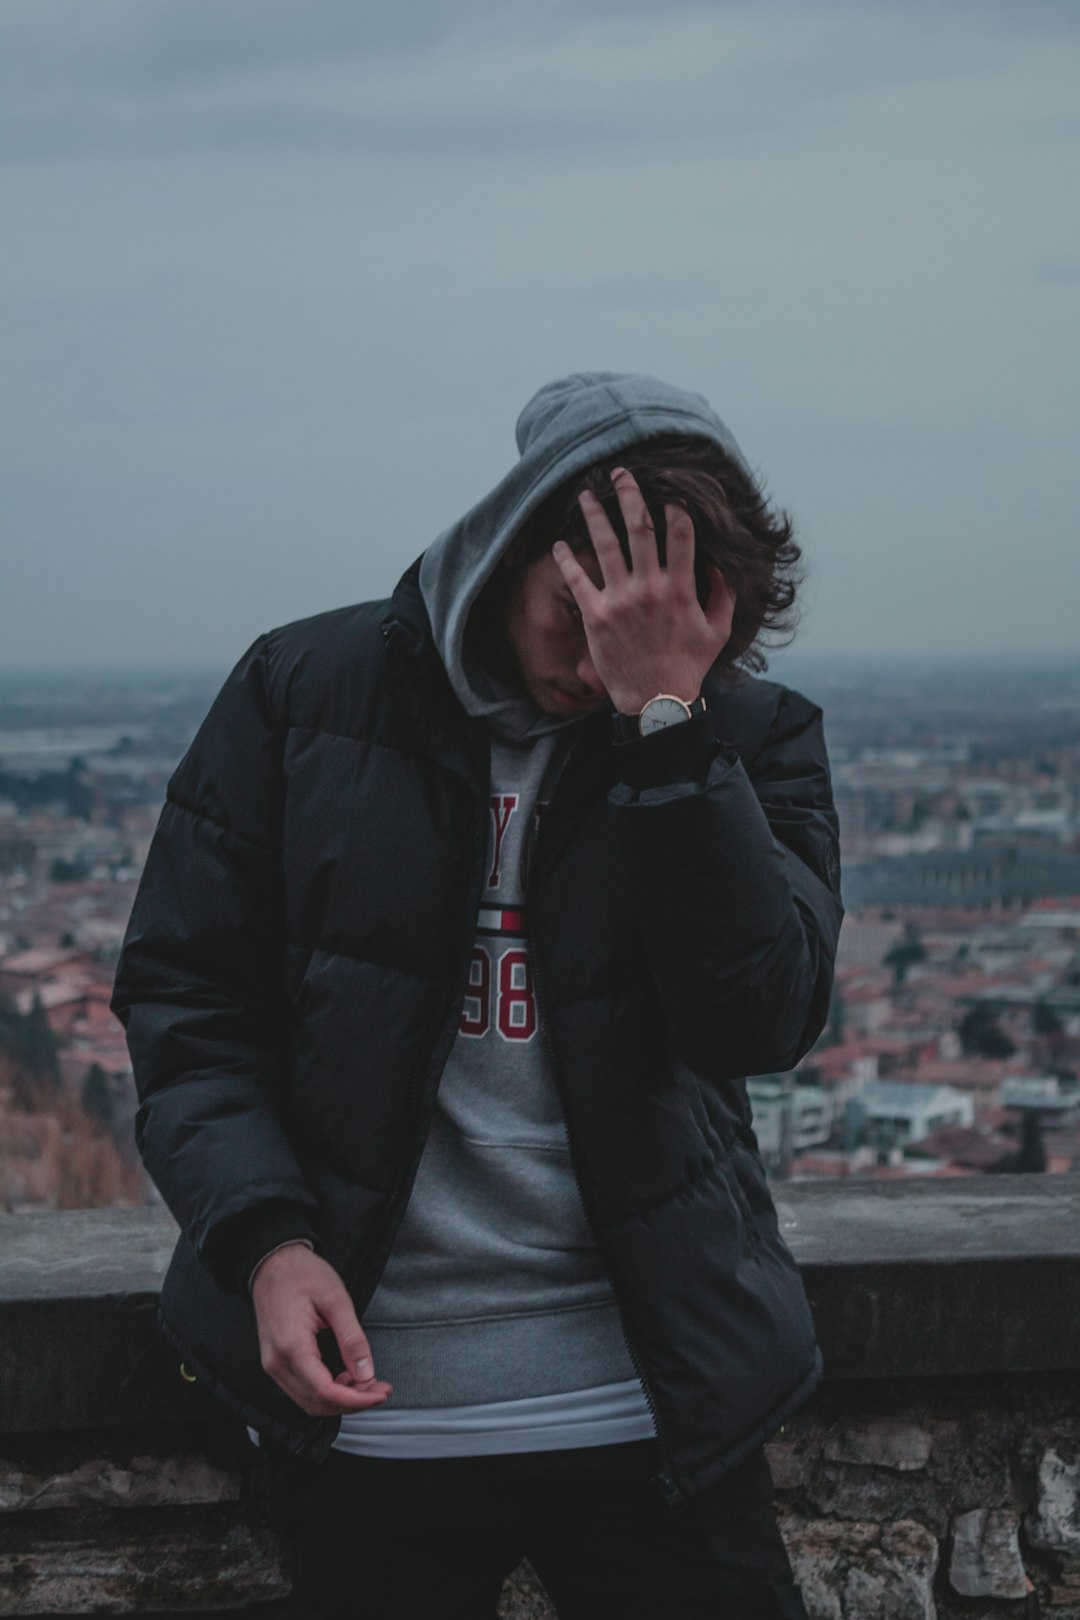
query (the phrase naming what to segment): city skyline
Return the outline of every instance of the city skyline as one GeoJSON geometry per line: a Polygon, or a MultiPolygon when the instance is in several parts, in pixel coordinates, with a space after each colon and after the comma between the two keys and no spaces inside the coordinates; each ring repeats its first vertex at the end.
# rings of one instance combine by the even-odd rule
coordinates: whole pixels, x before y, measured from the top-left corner
{"type": "MultiPolygon", "coordinates": [[[[843,917],[828,1028],[794,1072],[753,1077],[747,1082],[766,1160],[780,1178],[919,1177],[1034,1168],[1024,1120],[1037,1114],[1047,1170],[1066,1173],[1080,1166],[1080,828],[1080,662],[1066,676],[1029,664],[1022,673],[932,675],[843,677],[835,660],[815,693],[824,704],[838,826],[843,917]]],[[[15,1146],[0,1158],[0,1200],[36,1208],[58,1199],[142,1201],[131,1127],[136,1100],[123,1030],[107,1009],[115,961],[169,780],[203,717],[216,681],[207,674],[172,681],[161,671],[151,680],[24,682],[0,694],[0,1105],[15,1146]],[[108,1158],[107,1197],[62,1149],[65,1133],[108,1158]]]]}

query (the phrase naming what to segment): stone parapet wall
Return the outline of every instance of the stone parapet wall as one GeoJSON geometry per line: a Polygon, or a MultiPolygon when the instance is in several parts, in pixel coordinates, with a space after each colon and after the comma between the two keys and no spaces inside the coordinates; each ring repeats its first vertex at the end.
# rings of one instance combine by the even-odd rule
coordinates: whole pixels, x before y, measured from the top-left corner
{"type": "Polygon", "coordinates": [[[236,1426],[215,1421],[163,1427],[145,1426],[5,1438],[0,1444],[0,1611],[5,1615],[192,1612],[204,1614],[270,1602],[288,1592],[281,1541],[270,1520],[254,1449],[236,1426]]]}
{"type": "MultiPolygon", "coordinates": [[[[826,1384],[769,1447],[782,1527],[812,1620],[999,1620],[1010,1616],[1080,1620],[1080,1375],[1076,1374],[1014,1374],[955,1379],[826,1384]]],[[[239,1609],[274,1616],[288,1591],[287,1555],[274,1521],[259,1456],[236,1426],[194,1414],[182,1424],[5,1437],[0,1446],[0,1615],[235,1613],[239,1609]]],[[[528,1568],[522,1568],[505,1595],[501,1613],[516,1620],[544,1620],[553,1613],[528,1568]]]]}
{"type": "MultiPolygon", "coordinates": [[[[782,1529],[813,1620],[1000,1620],[1006,1616],[1080,1620],[1080,1375],[1047,1373],[951,1379],[826,1384],[768,1446],[782,1529]]],[[[0,1449],[0,1612],[6,1615],[223,1613],[276,1614],[288,1591],[287,1555],[271,1509],[260,1457],[235,1425],[193,1415],[187,1423],[4,1438],[0,1449]]],[[[519,1620],[545,1620],[553,1613],[526,1565],[505,1592],[501,1614],[519,1620]]]]}
{"type": "MultiPolygon", "coordinates": [[[[1080,1177],[977,1178],[951,1183],[782,1187],[777,1201],[784,1227],[807,1282],[826,1362],[827,1378],[806,1407],[769,1444],[781,1524],[813,1620],[999,1620],[1001,1616],[1080,1618],[1080,1177]]],[[[158,1211],[0,1218],[0,1615],[281,1614],[288,1589],[287,1554],[272,1513],[262,1461],[240,1428],[179,1374],[175,1359],[154,1328],[154,1302],[174,1231],[158,1211]]],[[[528,1620],[553,1613],[527,1565],[507,1585],[501,1613],[528,1620]]]]}
{"type": "Polygon", "coordinates": [[[1080,1620],[1080,1373],[1045,1373],[827,1384],[768,1447],[782,1529],[812,1620],[983,1620],[1010,1615],[1080,1620]]]}

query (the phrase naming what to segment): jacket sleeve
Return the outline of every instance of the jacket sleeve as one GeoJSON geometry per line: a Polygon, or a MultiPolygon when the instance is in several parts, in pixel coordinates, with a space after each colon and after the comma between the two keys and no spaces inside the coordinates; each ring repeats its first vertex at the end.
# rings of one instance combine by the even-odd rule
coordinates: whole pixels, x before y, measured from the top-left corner
{"type": "Polygon", "coordinates": [[[788,1070],[811,1048],[827,1022],[837,943],[842,919],[838,831],[820,708],[790,688],[782,688],[764,743],[747,765],[736,750],[715,739],[707,713],[650,737],[614,747],[622,778],[609,793],[650,966],[674,1051],[693,1070],[721,1079],[788,1070]]]}
{"type": "Polygon", "coordinates": [[[282,782],[281,745],[269,704],[266,637],[259,637],[227,678],[182,762],[171,777],[123,943],[110,1006],[125,1028],[139,1100],[135,1138],[149,1174],[204,1264],[225,1288],[242,1288],[258,1256],[290,1237],[313,1237],[314,1204],[281,1123],[288,1048],[282,976],[284,944],[281,856],[282,782]]]}

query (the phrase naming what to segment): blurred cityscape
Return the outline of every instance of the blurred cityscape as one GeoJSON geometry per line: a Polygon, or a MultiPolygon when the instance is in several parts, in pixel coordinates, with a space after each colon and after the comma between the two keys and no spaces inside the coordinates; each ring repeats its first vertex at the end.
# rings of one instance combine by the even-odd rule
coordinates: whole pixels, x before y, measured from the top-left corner
{"type": "MultiPolygon", "coordinates": [[[[772,1178],[889,1177],[1080,1169],[1080,663],[868,662],[787,659],[769,675],[797,687],[824,707],[841,833],[842,887],[846,908],[829,1027],[795,1072],[751,1078],[756,1133],[772,1178]]],[[[107,1008],[118,951],[168,779],[220,683],[206,672],[8,677],[0,678],[0,1206],[12,1211],[136,1204],[154,1200],[133,1145],[134,1087],[122,1030],[107,1008]]]]}

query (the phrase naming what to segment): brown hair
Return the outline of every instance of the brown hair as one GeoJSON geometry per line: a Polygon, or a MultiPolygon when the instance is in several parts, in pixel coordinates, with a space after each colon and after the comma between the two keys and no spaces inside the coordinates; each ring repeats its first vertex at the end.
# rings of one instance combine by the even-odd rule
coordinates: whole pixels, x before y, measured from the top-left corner
{"type": "Polygon", "coordinates": [[[770,649],[789,644],[796,626],[795,596],[802,579],[796,567],[803,553],[793,537],[793,525],[787,513],[771,510],[763,489],[740,464],[709,439],[668,435],[639,443],[566,481],[528,518],[511,545],[517,572],[562,538],[576,552],[592,545],[577,497],[584,490],[592,490],[602,502],[629,564],[628,542],[620,508],[611,483],[610,468],[621,465],[634,475],[654,521],[661,564],[665,561],[664,502],[684,507],[695,528],[699,600],[707,589],[703,561],[716,563],[737,595],[731,636],[714,667],[718,673],[730,672],[736,663],[750,672],[761,672],[769,666],[761,635],[768,633],[770,649]]]}

